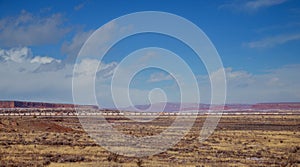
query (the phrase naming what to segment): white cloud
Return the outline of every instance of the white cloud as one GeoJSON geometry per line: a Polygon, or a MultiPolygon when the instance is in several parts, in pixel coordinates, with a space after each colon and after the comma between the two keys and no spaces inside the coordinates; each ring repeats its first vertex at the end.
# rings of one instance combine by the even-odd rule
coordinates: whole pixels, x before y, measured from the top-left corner
{"type": "Polygon", "coordinates": [[[137,60],[138,63],[136,64],[144,64],[154,59],[156,59],[163,56],[161,56],[161,55],[156,52],[152,52],[150,51],[148,52],[141,57],[137,60]]]}
{"type": "MultiPolygon", "coordinates": [[[[34,56],[32,54],[30,48],[24,47],[22,48],[13,48],[8,50],[0,49],[0,74],[1,78],[0,87],[0,99],[26,100],[41,101],[64,102],[72,103],[72,88],[73,64],[64,64],[60,61],[50,57],[34,56]],[[61,68],[57,68],[57,66],[62,66],[61,68]],[[46,67],[42,69],[41,67],[46,67]]],[[[97,60],[85,59],[78,66],[80,69],[80,77],[82,77],[83,86],[88,84],[85,79],[92,76],[93,72],[97,67],[99,61],[97,60]]],[[[100,63],[100,68],[97,69],[98,84],[103,85],[105,80],[112,75],[116,63],[114,62],[108,64],[100,63]]]]}
{"type": "Polygon", "coordinates": [[[17,48],[5,49],[1,49],[0,47],[0,60],[4,61],[5,62],[9,62],[22,63],[26,64],[26,62],[35,63],[39,65],[41,64],[45,64],[50,63],[54,61],[60,63],[61,61],[62,60],[58,60],[51,57],[45,56],[36,56],[34,57],[30,48],[26,47],[15,47],[17,48]]]}
{"type": "Polygon", "coordinates": [[[287,1],[288,0],[261,0],[243,1],[236,1],[238,0],[234,1],[233,2],[221,5],[219,8],[223,8],[232,9],[236,11],[249,12],[254,12],[260,9],[269,7],[282,4],[283,3],[287,1]]]}
{"type": "Polygon", "coordinates": [[[289,23],[276,25],[272,25],[260,28],[255,31],[259,33],[260,33],[268,31],[272,31],[285,30],[286,32],[290,31],[288,30],[299,29],[300,25],[300,22],[289,22],[289,23]]]}
{"type": "Polygon", "coordinates": [[[21,63],[26,60],[31,58],[32,57],[32,53],[30,49],[26,47],[22,47],[18,48],[12,48],[7,50],[3,49],[0,49],[0,58],[5,61],[11,61],[19,63],[21,63]]]}
{"type": "Polygon", "coordinates": [[[148,82],[158,82],[162,81],[171,80],[173,79],[171,75],[163,73],[164,72],[155,72],[157,73],[153,73],[151,74],[149,80],[148,78],[148,82]]]}
{"type": "Polygon", "coordinates": [[[81,62],[75,65],[76,70],[74,71],[76,72],[75,75],[79,77],[93,77],[106,78],[111,77],[118,63],[114,62],[107,64],[100,62],[96,59],[90,59],[88,58],[86,59],[81,60],[81,62]]]}
{"type": "MultiPolygon", "coordinates": [[[[12,54],[7,54],[4,56],[10,57],[10,59],[6,61],[0,61],[0,77],[1,75],[0,90],[1,93],[0,98],[3,99],[24,100],[47,101],[57,101],[65,102],[69,100],[67,95],[71,95],[71,88],[67,87],[71,84],[70,80],[65,77],[66,73],[71,73],[71,66],[67,66],[63,69],[56,72],[51,71],[42,73],[38,73],[34,72],[37,68],[45,62],[41,61],[36,61],[35,63],[31,63],[32,60],[38,60],[31,54],[30,48],[25,47],[23,48],[16,48],[10,49],[20,52],[23,50],[22,59],[12,60],[12,56],[17,53],[5,51],[4,52],[12,54]]],[[[40,56],[39,56],[41,60],[45,58],[40,56]]],[[[3,55],[0,55],[1,58],[3,55]]]]}
{"type": "Polygon", "coordinates": [[[108,64],[102,63],[101,62],[97,71],[97,77],[99,78],[106,79],[112,77],[115,70],[118,64],[116,62],[112,62],[108,64]]]}
{"type": "Polygon", "coordinates": [[[61,49],[62,53],[67,55],[68,56],[66,62],[69,63],[74,63],[77,55],[81,48],[84,43],[93,32],[95,30],[89,30],[91,31],[83,32],[79,32],[76,34],[74,36],[71,41],[65,42],[62,45],[61,49]]]}
{"type": "Polygon", "coordinates": [[[81,10],[88,2],[89,1],[85,1],[81,3],[75,6],[74,5],[74,10],[77,11],[81,10]]]}
{"type": "Polygon", "coordinates": [[[23,10],[18,16],[14,17],[5,17],[0,20],[0,44],[7,47],[24,46],[29,46],[45,44],[54,43],[63,37],[69,30],[63,26],[63,18],[61,14],[54,14],[50,16],[46,17],[36,16],[28,12],[23,10]]]}
{"type": "Polygon", "coordinates": [[[35,57],[29,62],[34,63],[45,64],[50,63],[54,61],[58,62],[59,64],[61,61],[62,60],[53,59],[55,58],[44,56],[46,57],[37,56],[35,57]]]}
{"type": "Polygon", "coordinates": [[[247,72],[242,71],[234,71],[231,69],[226,69],[227,77],[227,83],[228,87],[227,98],[229,102],[242,102],[246,103],[261,102],[267,102],[290,101],[300,101],[300,72],[299,74],[300,64],[297,65],[292,65],[284,66],[280,68],[267,71],[263,74],[251,74],[247,72]],[[236,77],[230,77],[235,73],[240,73],[240,75],[236,75],[236,77]]]}
{"type": "Polygon", "coordinates": [[[252,75],[245,71],[233,71],[233,69],[231,68],[226,68],[225,71],[227,75],[227,78],[231,80],[238,80],[246,78],[250,78],[251,76],[252,75]]]}
{"type": "Polygon", "coordinates": [[[100,55],[104,54],[104,51],[109,48],[117,37],[129,31],[129,27],[124,26],[124,27],[119,26],[115,21],[112,21],[107,24],[106,24],[99,29],[95,31],[94,30],[90,30],[85,32],[81,31],[82,32],[77,32],[71,40],[71,41],[64,42],[61,48],[62,53],[66,55],[67,55],[67,60],[66,58],[65,63],[73,64],[75,62],[80,49],[82,49],[81,51],[82,57],[79,58],[81,59],[84,55],[84,57],[88,57],[92,59],[99,59],[100,55]],[[83,44],[87,41],[87,39],[89,39],[89,44],[82,48],[83,44]],[[96,33],[97,35],[101,34],[101,36],[95,36],[96,33]],[[94,36],[93,35],[92,37],[93,33],[95,33],[94,36]]]}
{"type": "Polygon", "coordinates": [[[95,76],[96,72],[99,62],[98,60],[94,59],[83,59],[80,63],[75,65],[76,72],[75,75],[82,76],[95,76]]]}
{"type": "Polygon", "coordinates": [[[288,0],[252,0],[254,1],[250,1],[245,4],[245,7],[251,9],[256,10],[260,8],[267,7],[268,7],[281,4],[287,1],[288,0]]]}
{"type": "Polygon", "coordinates": [[[299,33],[297,34],[286,34],[274,36],[261,39],[261,40],[249,42],[245,44],[247,46],[251,48],[258,48],[273,47],[277,45],[279,45],[292,41],[300,40],[300,35],[299,33]]]}
{"type": "MultiPolygon", "coordinates": [[[[300,73],[298,72],[300,68],[300,64],[295,65],[290,65],[284,66],[280,68],[269,70],[261,74],[253,74],[246,71],[238,70],[234,70],[231,68],[225,68],[227,84],[227,94],[226,103],[246,103],[269,102],[277,102],[300,101],[300,73]]],[[[210,81],[207,75],[197,76],[198,79],[201,98],[201,102],[208,103],[210,102],[211,93],[210,90],[210,81]]],[[[218,77],[219,70],[211,76],[214,77],[218,77]]]]}

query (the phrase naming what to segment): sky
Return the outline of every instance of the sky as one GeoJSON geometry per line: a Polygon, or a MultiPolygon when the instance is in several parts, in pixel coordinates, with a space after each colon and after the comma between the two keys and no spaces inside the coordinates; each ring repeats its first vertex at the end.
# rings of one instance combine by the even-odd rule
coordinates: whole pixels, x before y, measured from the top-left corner
{"type": "MultiPolygon", "coordinates": [[[[105,107],[114,107],[116,99],[122,107],[134,104],[144,104],[165,101],[173,102],[210,103],[212,95],[211,90],[211,79],[219,77],[218,73],[224,71],[226,75],[226,103],[294,102],[300,102],[300,1],[294,0],[261,0],[195,1],[178,1],[174,0],[156,1],[142,1],[138,0],[128,1],[99,1],[87,0],[61,1],[51,0],[39,1],[35,0],[25,1],[0,0],[0,100],[22,100],[67,103],[73,103],[74,91],[74,79],[79,82],[80,91],[75,90],[82,96],[79,103],[94,104],[89,95],[95,94],[99,105],[105,107]],[[163,34],[153,33],[136,34],[119,41],[109,50],[101,60],[90,57],[76,59],[80,50],[87,39],[95,34],[95,30],[101,27],[104,33],[93,43],[99,47],[97,52],[115,40],[118,36],[134,30],[137,23],[127,27],[113,20],[125,15],[143,11],[156,11],[165,12],[177,15],[191,22],[204,32],[216,49],[222,62],[223,67],[214,71],[208,71],[206,65],[189,46],[175,38],[163,34]],[[152,68],[136,71],[135,75],[128,81],[129,72],[131,68],[145,63],[158,65],[160,61],[164,62],[172,72],[167,69],[152,68]],[[191,88],[194,83],[194,78],[200,94],[200,100],[196,98],[195,91],[191,88]],[[157,49],[153,47],[163,48],[176,54],[180,59],[172,58],[172,53],[157,49]],[[192,70],[193,78],[186,74],[185,63],[192,70]],[[84,87],[89,87],[93,82],[95,89],[85,91],[84,87]],[[190,96],[183,100],[181,89],[190,96]],[[115,77],[117,82],[112,92],[111,87],[115,77]],[[135,58],[123,62],[129,54],[135,58]],[[125,102],[129,95],[132,104],[125,102]],[[154,51],[140,50],[149,47],[154,51]],[[186,62],[180,65],[180,60],[186,62]]],[[[182,31],[179,23],[168,29],[182,31]]],[[[141,19],[141,23],[155,23],[156,20],[141,19]]]]}

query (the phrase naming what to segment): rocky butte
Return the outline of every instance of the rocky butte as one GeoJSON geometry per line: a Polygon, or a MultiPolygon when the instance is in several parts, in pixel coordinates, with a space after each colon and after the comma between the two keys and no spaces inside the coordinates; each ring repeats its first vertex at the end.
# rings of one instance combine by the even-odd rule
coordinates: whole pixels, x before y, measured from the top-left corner
{"type": "Polygon", "coordinates": [[[79,108],[83,108],[98,109],[98,106],[90,105],[82,105],[66,104],[54,103],[36,102],[18,101],[0,101],[0,108],[72,108],[76,107],[79,108]]]}

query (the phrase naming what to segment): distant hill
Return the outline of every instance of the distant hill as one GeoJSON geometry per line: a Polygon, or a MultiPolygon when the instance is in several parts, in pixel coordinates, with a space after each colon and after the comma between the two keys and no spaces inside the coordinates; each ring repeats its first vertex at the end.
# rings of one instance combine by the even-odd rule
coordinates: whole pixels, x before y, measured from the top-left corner
{"type": "MultiPolygon", "coordinates": [[[[210,104],[206,104],[188,103],[172,103],[169,102],[165,103],[158,103],[152,104],[152,106],[149,105],[151,104],[143,105],[137,105],[133,107],[132,106],[125,108],[121,109],[123,110],[130,111],[140,111],[138,110],[153,112],[161,111],[168,112],[172,112],[179,111],[181,106],[181,111],[200,110],[207,110],[210,108],[210,104]]],[[[224,106],[224,110],[270,110],[274,109],[279,110],[288,110],[299,109],[300,111],[300,102],[286,102],[284,103],[280,102],[278,103],[267,103],[247,104],[225,104],[224,106]]],[[[213,105],[212,108],[219,108],[221,107],[217,105],[213,105]]]]}
{"type": "MultiPolygon", "coordinates": [[[[160,111],[169,112],[175,112],[181,110],[181,111],[202,110],[204,111],[210,109],[210,104],[206,104],[188,103],[163,102],[159,103],[156,103],[151,106],[149,104],[143,105],[129,106],[120,110],[129,111],[138,111],[140,110],[150,112],[162,112],[160,111]]],[[[268,103],[246,104],[225,104],[224,110],[240,111],[238,110],[253,110],[257,111],[262,110],[300,110],[300,102],[279,102],[277,103],[268,103]]],[[[98,106],[90,105],[76,105],[72,104],[52,103],[39,102],[17,101],[0,101],[0,108],[75,108],[73,107],[82,108],[87,108],[98,109],[98,106]]],[[[214,105],[211,107],[214,109],[220,109],[220,106],[214,105]]],[[[109,110],[117,110],[115,109],[106,109],[109,110]]]]}
{"type": "Polygon", "coordinates": [[[77,105],[71,104],[53,103],[37,102],[19,101],[0,101],[0,108],[72,108],[76,107],[83,108],[89,108],[98,109],[98,107],[97,106],[89,105],[77,105]]]}
{"type": "Polygon", "coordinates": [[[252,105],[252,109],[283,109],[281,110],[286,109],[300,109],[300,102],[282,102],[280,103],[259,103],[252,105]]]}

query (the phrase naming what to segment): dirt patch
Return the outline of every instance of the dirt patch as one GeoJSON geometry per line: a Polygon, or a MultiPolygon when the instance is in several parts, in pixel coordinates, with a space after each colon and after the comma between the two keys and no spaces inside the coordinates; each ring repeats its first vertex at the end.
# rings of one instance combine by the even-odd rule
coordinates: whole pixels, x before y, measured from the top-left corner
{"type": "Polygon", "coordinates": [[[60,125],[57,123],[52,121],[48,121],[42,120],[38,118],[20,117],[16,117],[12,118],[8,117],[9,118],[4,118],[0,119],[0,132],[29,132],[34,131],[53,132],[63,133],[66,132],[73,132],[74,130],[72,128],[60,125]]]}
{"type": "Polygon", "coordinates": [[[32,121],[32,120],[30,121],[26,121],[20,122],[20,126],[27,130],[32,131],[32,130],[36,131],[53,132],[60,132],[58,133],[70,132],[74,131],[73,129],[68,127],[62,126],[52,122],[45,122],[40,120],[36,120],[32,121]]]}

